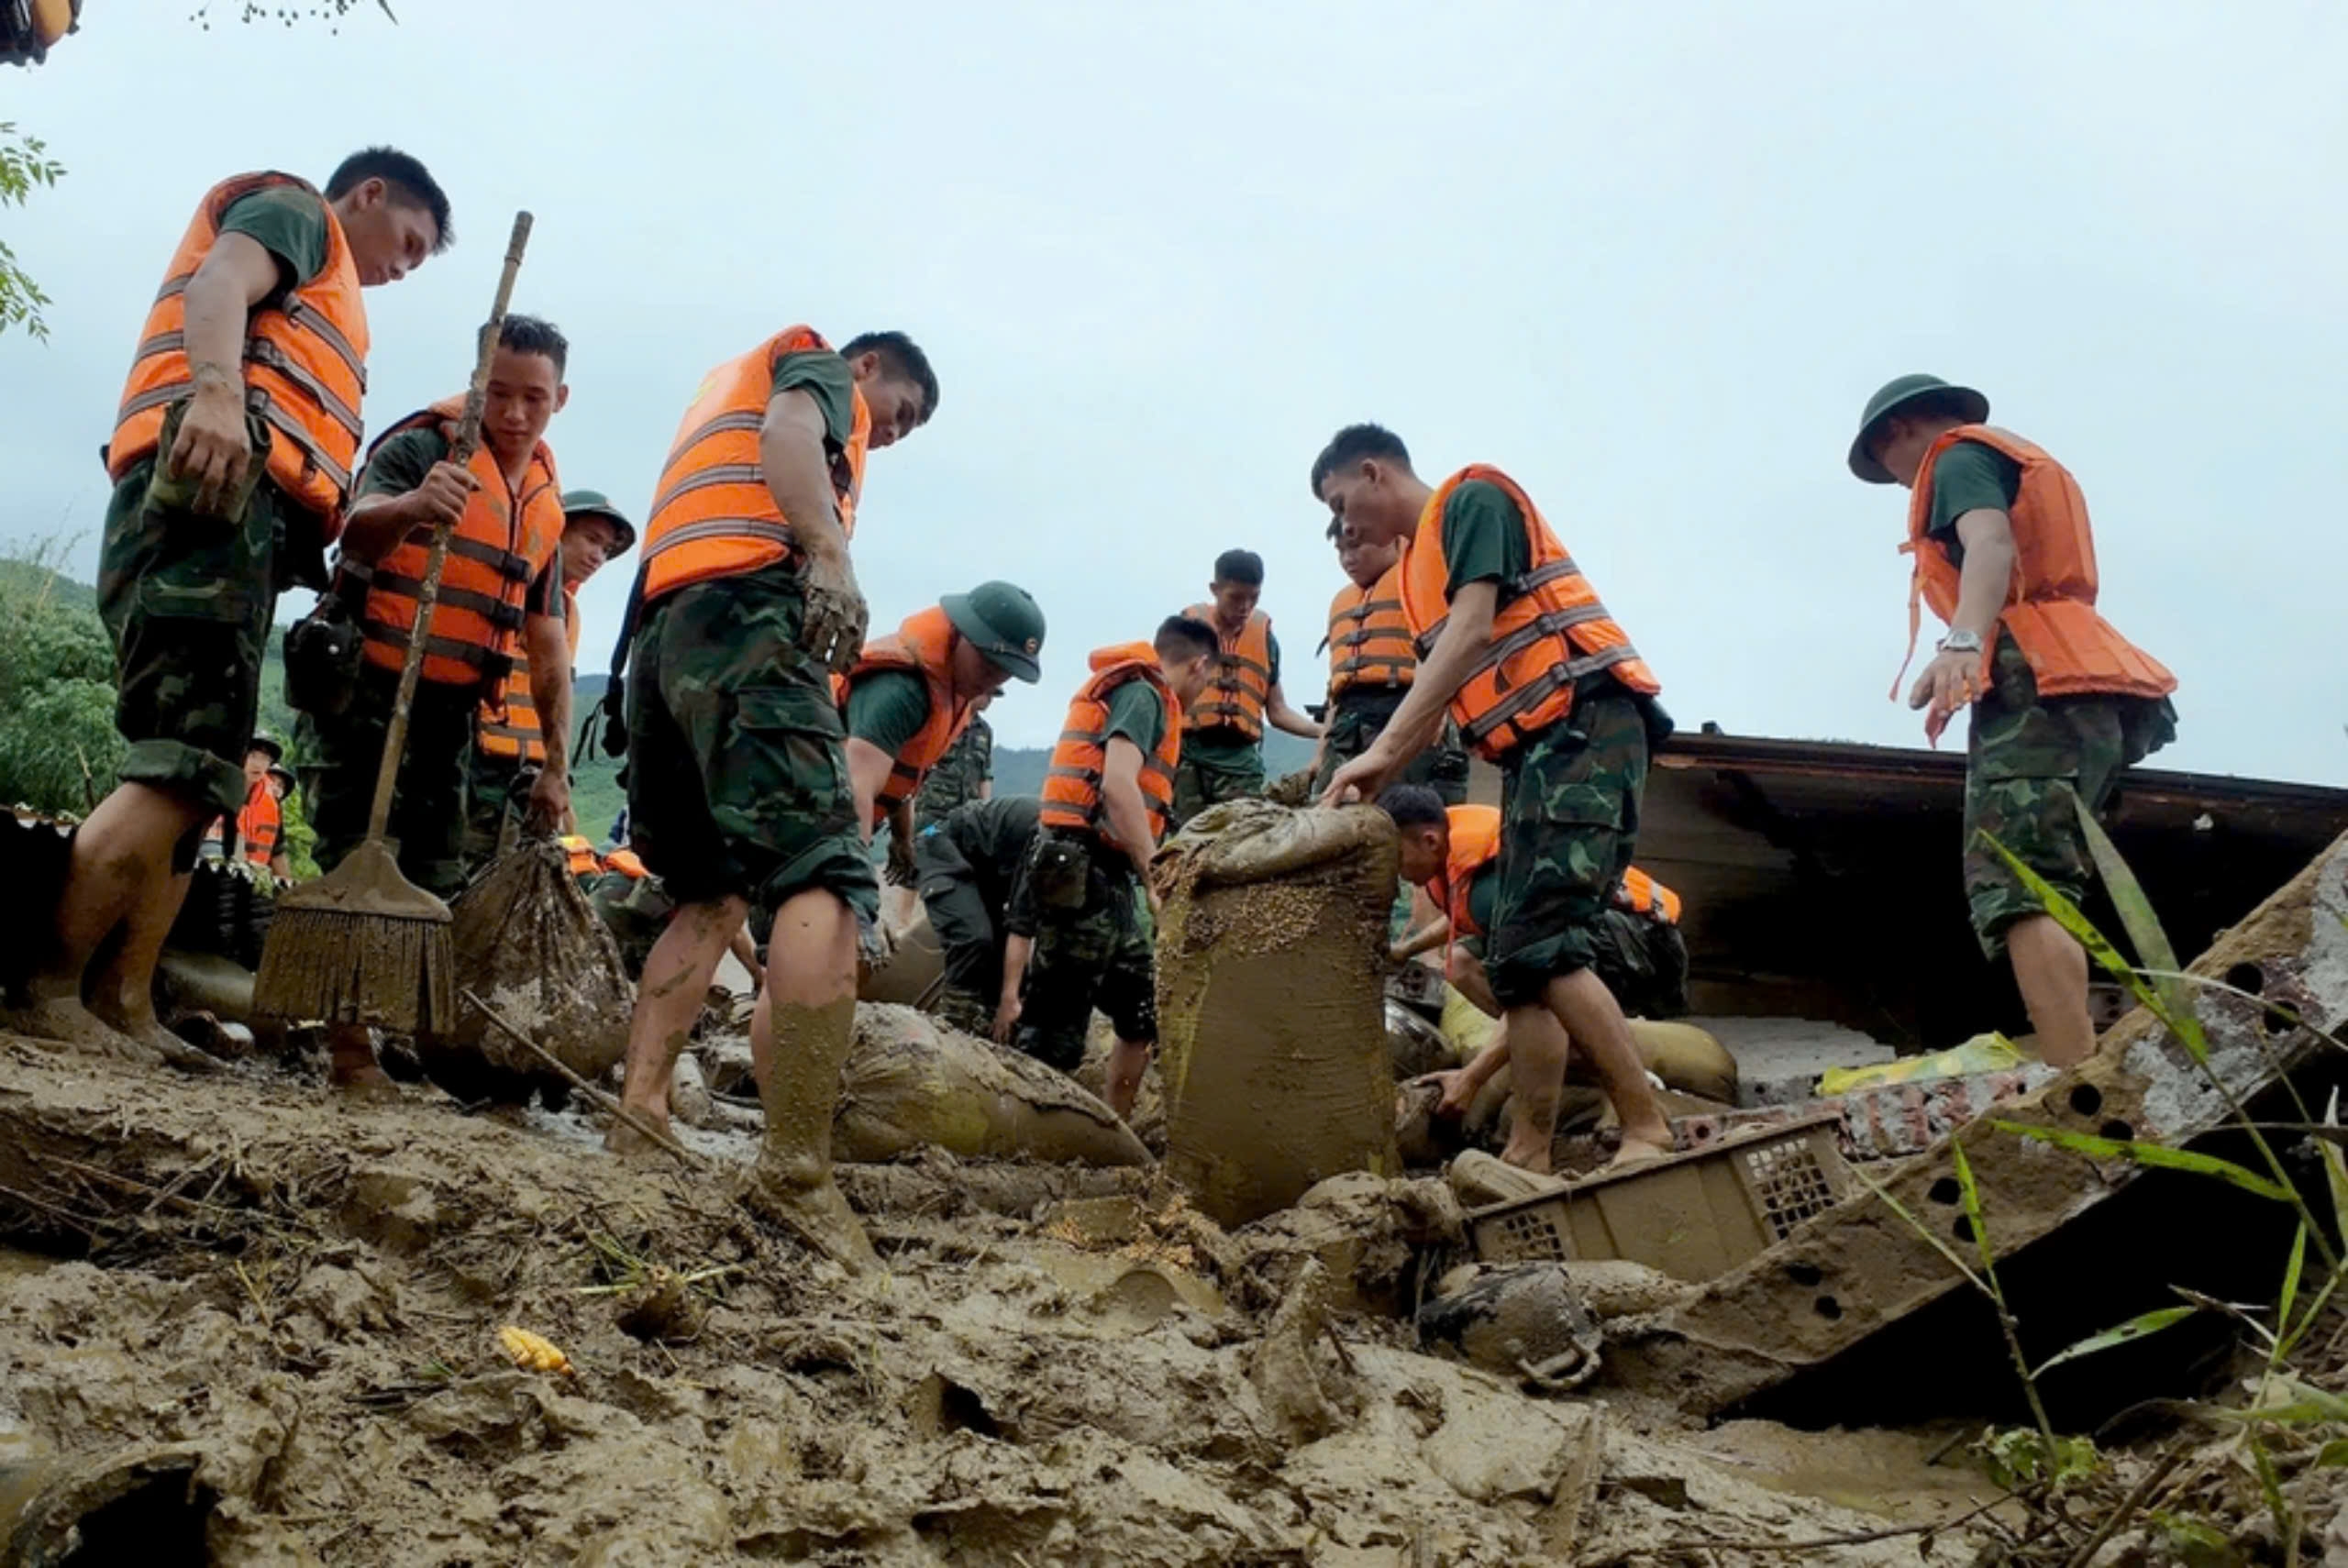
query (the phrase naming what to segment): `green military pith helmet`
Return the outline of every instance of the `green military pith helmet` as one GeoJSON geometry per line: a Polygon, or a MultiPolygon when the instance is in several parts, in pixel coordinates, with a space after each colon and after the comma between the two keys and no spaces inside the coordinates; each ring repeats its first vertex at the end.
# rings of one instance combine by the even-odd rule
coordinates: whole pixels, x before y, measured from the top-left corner
{"type": "Polygon", "coordinates": [[[619,531],[620,538],[615,555],[624,553],[634,547],[637,539],[637,531],[630,520],[601,491],[585,489],[564,491],[561,499],[567,523],[583,515],[601,517],[610,523],[619,531]]]}
{"type": "Polygon", "coordinates": [[[1873,456],[1870,448],[1888,417],[1927,401],[1945,405],[1967,425],[1986,421],[1989,407],[1988,398],[1974,389],[1953,384],[1930,374],[1909,374],[1888,382],[1869,399],[1847,458],[1852,472],[1864,481],[1881,485],[1898,482],[1896,477],[1873,456]]]}
{"type": "Polygon", "coordinates": [[[1045,617],[1032,597],[1024,590],[1005,581],[988,581],[964,594],[948,594],[939,604],[956,629],[974,645],[987,660],[1018,679],[1034,684],[1040,679],[1039,655],[1046,631],[1045,617]]]}

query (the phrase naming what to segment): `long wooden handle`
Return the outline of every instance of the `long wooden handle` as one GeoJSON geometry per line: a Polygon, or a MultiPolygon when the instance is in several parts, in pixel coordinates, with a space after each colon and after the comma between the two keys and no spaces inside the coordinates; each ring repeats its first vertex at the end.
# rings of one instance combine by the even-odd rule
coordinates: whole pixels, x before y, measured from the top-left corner
{"type": "MultiPolygon", "coordinates": [[[[429,634],[452,524],[444,521],[435,527],[432,544],[417,596],[417,607],[382,754],[366,836],[376,841],[385,836],[414,697],[429,634]]],[[[534,218],[528,211],[517,212],[490,317],[481,329],[475,365],[449,462],[460,466],[470,461],[478,446],[489,375],[534,218]]]]}

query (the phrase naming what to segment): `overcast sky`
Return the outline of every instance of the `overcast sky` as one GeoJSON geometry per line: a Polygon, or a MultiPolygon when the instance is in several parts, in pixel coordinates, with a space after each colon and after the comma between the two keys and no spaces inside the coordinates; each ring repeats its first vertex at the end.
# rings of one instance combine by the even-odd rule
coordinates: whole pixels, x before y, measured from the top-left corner
{"type": "MultiPolygon", "coordinates": [[[[52,297],[50,343],[0,337],[0,538],[74,535],[73,565],[93,571],[106,490],[96,459],[150,293],[197,197],[225,174],[274,166],[322,182],[344,152],[385,140],[425,158],[453,195],[460,244],[405,282],[370,292],[371,429],[460,386],[516,206],[538,220],[515,302],[570,335],[572,402],[549,432],[566,482],[604,489],[640,518],[682,409],[704,370],[786,325],[909,330],[931,353],[944,385],[938,418],[870,465],[854,556],[879,627],[989,576],[1027,585],[1051,619],[1042,689],[1014,688],[993,715],[1009,744],[1047,742],[1090,647],[1135,637],[1198,595],[1221,548],[1261,550],[1292,701],[1318,699],[1325,667],[1313,654],[1338,578],[1305,474],[1335,426],[1368,417],[1401,432],[1430,480],[1469,460],[1500,464],[1527,486],[1659,673],[1677,719],[1739,733],[1915,744],[1917,720],[1884,697],[1905,641],[1904,492],[1860,486],[1842,465],[1860,403],[1886,378],[1918,369],[1967,381],[2077,473],[2097,518],[2107,613],[2182,678],[2176,767],[2348,782],[2341,402],[2348,354],[2348,8],[2334,5],[1928,5],[1187,4],[617,5],[596,0],[395,0],[396,27],[369,6],[340,28],[188,24],[183,0],[97,0],[44,68],[0,73],[0,115],[45,138],[71,173],[0,228],[52,297]]],[[[615,567],[587,589],[584,669],[605,668],[628,570],[615,567]]]]}

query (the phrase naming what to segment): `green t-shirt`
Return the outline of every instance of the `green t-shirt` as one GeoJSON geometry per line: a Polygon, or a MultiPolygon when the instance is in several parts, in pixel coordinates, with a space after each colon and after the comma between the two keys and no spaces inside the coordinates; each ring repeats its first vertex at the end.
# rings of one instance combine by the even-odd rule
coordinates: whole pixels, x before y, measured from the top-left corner
{"type": "Polygon", "coordinates": [[[1448,569],[1445,599],[1453,599],[1465,585],[1484,580],[1508,581],[1524,575],[1531,569],[1531,544],[1524,516],[1512,497],[1496,484],[1478,480],[1459,484],[1446,500],[1442,517],[1443,554],[1448,569]]]}
{"type": "Polygon", "coordinates": [[[930,702],[925,684],[916,674],[903,670],[878,670],[852,680],[848,691],[847,719],[847,734],[869,744],[893,758],[898,756],[928,721],[930,702]]]}
{"type": "Polygon", "coordinates": [[[976,875],[991,908],[1003,908],[1037,830],[1041,801],[1034,796],[1013,796],[964,803],[925,832],[943,836],[958,852],[976,875]]]}
{"type": "Polygon", "coordinates": [[[1479,932],[1488,934],[1491,930],[1498,884],[1498,864],[1496,860],[1487,864],[1471,876],[1468,889],[1468,912],[1479,932]]]}
{"type": "Polygon", "coordinates": [[[1960,440],[1940,455],[1932,471],[1932,509],[1926,530],[1927,536],[1940,542],[1953,565],[1962,568],[1964,549],[1956,529],[1957,519],[1970,511],[1987,509],[2010,513],[2019,487],[2021,467],[2003,453],[1976,441],[1960,440]]]}
{"type": "Polygon", "coordinates": [[[263,305],[278,304],[287,293],[316,278],[325,269],[331,239],[325,204],[310,192],[282,185],[244,196],[230,205],[221,218],[220,231],[243,234],[263,247],[278,261],[279,287],[262,302],[263,305]]]}
{"type": "Polygon", "coordinates": [[[839,354],[828,350],[804,349],[787,354],[776,364],[769,398],[792,390],[804,391],[814,398],[824,418],[827,442],[834,447],[845,447],[853,430],[853,376],[847,363],[839,354]]]}
{"type": "Polygon", "coordinates": [[[1142,751],[1145,760],[1153,756],[1165,734],[1168,712],[1164,700],[1146,679],[1134,679],[1119,686],[1110,694],[1105,740],[1122,735],[1131,741],[1142,751]]]}
{"type": "MultiPolygon", "coordinates": [[[[426,425],[402,431],[384,438],[370,455],[358,481],[356,496],[407,494],[420,487],[432,468],[449,456],[450,446],[438,430],[426,425]]],[[[561,554],[558,547],[532,580],[524,603],[526,614],[564,620],[565,603],[561,589],[561,554]]]]}
{"type": "MultiPolygon", "coordinates": [[[[1199,760],[1213,762],[1228,759],[1246,759],[1261,747],[1261,737],[1250,737],[1233,725],[1220,724],[1190,731],[1184,735],[1184,745],[1199,760]]],[[[1279,684],[1282,656],[1276,635],[1267,629],[1268,690],[1279,684]]]]}

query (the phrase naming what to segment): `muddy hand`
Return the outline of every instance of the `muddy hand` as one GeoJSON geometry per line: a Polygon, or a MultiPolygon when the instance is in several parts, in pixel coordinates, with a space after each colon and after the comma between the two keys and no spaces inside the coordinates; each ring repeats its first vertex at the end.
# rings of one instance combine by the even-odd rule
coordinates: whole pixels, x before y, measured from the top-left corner
{"type": "Polygon", "coordinates": [[[237,493],[251,458],[251,442],[241,399],[241,382],[229,378],[217,388],[206,381],[185,407],[164,465],[167,477],[194,484],[194,511],[218,517],[227,501],[237,493]]]}
{"type": "Polygon", "coordinates": [[[803,583],[806,605],[802,643],[808,654],[837,674],[847,674],[860,656],[868,623],[868,607],[849,564],[844,558],[811,559],[803,583]]]}
{"type": "Polygon", "coordinates": [[[912,843],[892,834],[885,870],[887,880],[893,886],[911,889],[918,881],[912,843]]]}
{"type": "Polygon", "coordinates": [[[1389,766],[1374,748],[1339,767],[1318,802],[1325,807],[1374,799],[1389,766]]]}
{"type": "Polygon", "coordinates": [[[1925,731],[1928,741],[1935,745],[1953,715],[1983,694],[1979,656],[1966,651],[1938,654],[1921,673],[1909,697],[1911,710],[1926,710],[1925,731]]]}
{"type": "Polygon", "coordinates": [[[526,803],[525,826],[531,834],[551,836],[561,833],[570,824],[571,812],[570,783],[566,776],[550,767],[540,769],[531,788],[526,803]]]}

